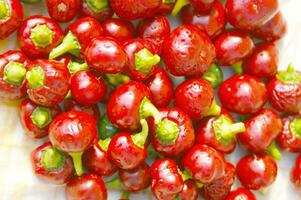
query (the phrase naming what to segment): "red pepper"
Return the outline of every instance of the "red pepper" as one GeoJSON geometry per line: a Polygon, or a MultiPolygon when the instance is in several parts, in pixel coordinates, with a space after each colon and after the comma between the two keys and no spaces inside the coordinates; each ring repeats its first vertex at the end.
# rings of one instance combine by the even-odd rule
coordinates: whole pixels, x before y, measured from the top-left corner
{"type": "Polygon", "coordinates": [[[208,10],[212,9],[212,6],[213,8],[215,2],[217,1],[214,0],[189,0],[190,4],[197,10],[200,12],[204,11],[208,11],[208,10]]]}
{"type": "Polygon", "coordinates": [[[59,22],[68,22],[72,20],[77,16],[79,9],[81,1],[82,0],[47,0],[46,3],[47,3],[48,13],[50,16],[52,18],[59,22]]]}
{"type": "Polygon", "coordinates": [[[293,168],[292,166],[290,177],[291,181],[298,190],[299,192],[301,188],[301,156],[298,156],[295,161],[293,168]]]}
{"type": "Polygon", "coordinates": [[[265,104],[267,100],[267,90],[265,84],[259,79],[253,76],[247,75],[237,75],[228,79],[222,83],[220,87],[218,92],[221,103],[223,107],[230,111],[241,114],[252,114],[256,113],[261,110],[261,109],[265,104]]]}
{"type": "Polygon", "coordinates": [[[236,200],[240,199],[249,200],[256,200],[256,198],[254,194],[250,191],[248,189],[242,188],[237,188],[237,189],[230,192],[226,199],[227,200],[236,200]]]}
{"type": "Polygon", "coordinates": [[[22,98],[26,96],[26,80],[25,78],[29,62],[28,58],[20,51],[16,50],[10,50],[1,55],[0,56],[0,101],[8,101],[17,100],[22,98]]]}
{"type": "Polygon", "coordinates": [[[65,97],[69,89],[69,83],[70,75],[65,65],[59,61],[51,60],[37,60],[31,64],[28,71],[26,75],[27,85],[27,92],[30,99],[34,102],[39,105],[48,107],[52,107],[60,103],[65,97]]]}
{"type": "Polygon", "coordinates": [[[267,87],[268,88],[268,92],[269,100],[273,108],[274,108],[281,112],[292,113],[292,114],[297,113],[299,113],[301,109],[301,73],[295,71],[293,66],[290,65],[287,69],[286,71],[279,72],[276,76],[276,78],[272,79],[269,83],[267,87]]]}
{"type": "Polygon", "coordinates": [[[182,25],[173,30],[170,35],[166,39],[163,45],[163,52],[162,56],[167,69],[170,73],[176,76],[200,76],[209,70],[216,56],[214,47],[206,33],[202,31],[195,27],[187,25],[182,25]]]}
{"type": "Polygon", "coordinates": [[[121,19],[111,18],[106,20],[105,20],[102,25],[103,26],[104,34],[105,36],[112,37],[122,42],[130,39],[134,38],[135,34],[135,30],[134,25],[130,22],[132,21],[128,21],[121,19]]]}
{"type": "Polygon", "coordinates": [[[41,15],[34,15],[36,16],[31,16],[25,20],[19,30],[18,34],[18,38],[21,50],[29,57],[33,59],[42,58],[47,58],[52,49],[58,45],[62,40],[64,36],[62,30],[58,24],[52,19],[41,15]]]}
{"type": "Polygon", "coordinates": [[[73,100],[69,99],[64,102],[64,110],[67,111],[73,110],[86,112],[88,114],[93,117],[96,121],[98,121],[101,115],[100,111],[97,105],[84,106],[84,105],[79,104],[73,100]]]}
{"type": "Polygon", "coordinates": [[[63,184],[69,181],[70,178],[72,178],[74,171],[71,158],[63,153],[52,146],[50,142],[47,142],[33,150],[31,154],[31,158],[34,172],[40,178],[47,181],[57,184],[63,184]]]}
{"type": "Polygon", "coordinates": [[[102,22],[112,17],[114,13],[112,9],[109,4],[109,1],[107,0],[82,0],[81,6],[80,15],[84,17],[91,17],[96,19],[101,22],[102,22]]]}
{"type": "Polygon", "coordinates": [[[273,184],[276,178],[278,169],[276,161],[270,156],[266,154],[252,154],[244,157],[238,162],[237,167],[237,176],[243,186],[249,189],[256,190],[260,190],[265,188],[273,184]]]}
{"type": "Polygon", "coordinates": [[[172,11],[175,4],[176,0],[162,0],[160,7],[157,9],[156,14],[157,15],[166,15],[171,14],[172,11]]]}
{"type": "Polygon", "coordinates": [[[0,40],[2,40],[6,38],[19,28],[23,20],[23,8],[21,3],[20,0],[5,0],[0,2],[0,28],[1,26],[0,33],[0,40]]]}
{"type": "Polygon", "coordinates": [[[52,122],[49,127],[49,138],[54,147],[58,148],[60,150],[68,153],[72,157],[77,176],[81,176],[83,172],[82,167],[82,156],[83,152],[92,146],[96,139],[97,135],[97,127],[96,122],[94,118],[84,112],[78,111],[70,111],[62,114],[55,118],[52,122]]]}
{"type": "Polygon", "coordinates": [[[52,107],[54,108],[49,108],[41,107],[32,102],[28,99],[26,99],[22,101],[20,108],[20,117],[21,123],[27,135],[33,138],[41,138],[47,136],[48,134],[49,123],[61,112],[61,108],[58,106],[52,107]]]}
{"type": "Polygon", "coordinates": [[[69,200],[89,199],[90,200],[94,199],[101,200],[106,200],[107,198],[107,190],[105,186],[104,182],[100,176],[93,174],[85,174],[85,175],[78,177],[73,178],[66,186],[65,191],[66,198],[69,200]]]}
{"type": "Polygon", "coordinates": [[[198,193],[199,193],[198,189],[193,181],[187,180],[189,181],[184,182],[184,185],[182,190],[180,194],[179,193],[179,198],[182,200],[197,200],[198,198],[198,193]]]}

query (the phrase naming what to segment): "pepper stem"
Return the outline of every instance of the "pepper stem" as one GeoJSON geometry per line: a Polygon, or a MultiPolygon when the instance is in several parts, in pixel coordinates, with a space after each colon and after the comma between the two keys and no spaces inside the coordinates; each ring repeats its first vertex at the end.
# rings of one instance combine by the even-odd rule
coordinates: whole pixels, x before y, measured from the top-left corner
{"type": "Polygon", "coordinates": [[[176,0],[163,0],[161,1],[165,4],[168,4],[175,3],[176,0]]]}
{"type": "Polygon", "coordinates": [[[208,116],[214,116],[219,115],[221,111],[221,107],[217,104],[215,99],[214,99],[209,109],[209,110],[206,111],[203,116],[205,117],[208,116]]]}
{"type": "Polygon", "coordinates": [[[65,157],[64,153],[60,151],[55,148],[51,147],[43,151],[42,153],[40,162],[43,167],[49,172],[55,171],[59,171],[63,166],[65,162],[66,157],[65,157]]]}
{"type": "Polygon", "coordinates": [[[165,119],[158,124],[157,123],[156,130],[156,136],[161,143],[169,145],[172,144],[174,144],[178,137],[180,131],[177,124],[176,123],[171,121],[172,120],[165,119]]]}
{"type": "Polygon", "coordinates": [[[185,170],[182,172],[181,173],[181,174],[183,181],[184,182],[192,178],[189,172],[185,170]]]}
{"type": "Polygon", "coordinates": [[[129,199],[130,196],[130,192],[124,190],[121,195],[121,199],[129,199]]]}
{"type": "Polygon", "coordinates": [[[266,152],[276,159],[276,160],[280,160],[282,159],[282,155],[281,154],[275,143],[276,142],[273,142],[266,151],[266,152]]]}
{"type": "Polygon", "coordinates": [[[89,70],[89,67],[87,63],[86,62],[82,63],[74,62],[70,60],[70,61],[67,66],[68,69],[71,75],[72,75],[79,71],[84,70],[89,70]]]}
{"type": "Polygon", "coordinates": [[[160,58],[156,53],[155,55],[150,52],[147,48],[145,48],[139,51],[140,52],[135,53],[135,62],[136,70],[137,70],[144,73],[148,73],[154,65],[158,64],[160,62],[160,58]]]}
{"type": "Polygon", "coordinates": [[[141,132],[135,134],[131,136],[132,140],[133,140],[134,144],[141,148],[144,148],[145,143],[148,136],[149,129],[147,121],[145,119],[141,119],[140,122],[142,127],[141,132]]]}
{"type": "Polygon", "coordinates": [[[118,178],[119,177],[115,178],[105,183],[107,189],[119,189],[123,187],[123,185],[120,179],[118,178]]]}
{"type": "Polygon", "coordinates": [[[108,83],[115,88],[119,87],[121,85],[130,81],[130,78],[128,76],[121,73],[116,73],[118,74],[105,74],[105,78],[108,83]]]}
{"type": "Polygon", "coordinates": [[[112,124],[108,118],[107,114],[104,114],[100,119],[98,123],[98,135],[100,139],[112,138],[118,131],[118,129],[112,124]]]}
{"type": "Polygon", "coordinates": [[[33,123],[40,128],[43,128],[47,126],[52,120],[51,113],[50,109],[41,107],[37,107],[32,113],[30,117],[33,123]]]}
{"type": "Polygon", "coordinates": [[[13,85],[19,86],[23,83],[26,73],[26,69],[22,63],[14,62],[9,62],[4,68],[3,77],[3,81],[13,85]]]}
{"type": "Polygon", "coordinates": [[[103,140],[99,140],[98,144],[99,144],[100,147],[105,151],[109,150],[108,149],[109,143],[110,145],[111,138],[107,138],[103,140]]]}
{"type": "Polygon", "coordinates": [[[81,48],[80,44],[74,34],[70,31],[69,31],[67,35],[64,38],[61,44],[55,48],[50,52],[49,59],[53,59],[58,57],[66,53],[69,53],[77,57],[79,57],[81,48]]]}
{"type": "Polygon", "coordinates": [[[292,132],[292,136],[293,134],[296,138],[301,139],[301,119],[294,119],[290,124],[290,131],[292,132]]]}
{"type": "Polygon", "coordinates": [[[237,62],[233,64],[232,63],[232,67],[236,74],[242,74],[243,73],[243,69],[242,66],[243,62],[242,61],[238,61],[240,62],[237,62]]]}
{"type": "Polygon", "coordinates": [[[40,66],[36,66],[27,72],[26,77],[27,80],[30,88],[33,89],[37,89],[43,86],[44,84],[45,76],[45,72],[40,66]]]}
{"type": "Polygon", "coordinates": [[[139,111],[140,117],[140,119],[145,119],[149,117],[153,117],[155,121],[155,124],[157,124],[161,122],[161,115],[159,111],[151,102],[147,97],[146,98],[145,96],[140,105],[139,111]]]}
{"type": "Polygon", "coordinates": [[[1,1],[0,4],[0,20],[4,20],[8,18],[10,15],[9,7],[7,3],[5,1],[1,1]]]}
{"type": "Polygon", "coordinates": [[[46,25],[38,25],[32,29],[31,32],[30,38],[36,47],[40,47],[44,48],[48,46],[50,44],[52,44],[53,38],[53,31],[49,29],[46,25]]]}
{"type": "Polygon", "coordinates": [[[183,7],[189,4],[189,0],[177,0],[175,5],[172,11],[172,15],[175,16],[176,16],[183,7]]]}
{"type": "Polygon", "coordinates": [[[222,83],[223,79],[223,73],[219,66],[215,64],[212,64],[208,72],[203,75],[202,78],[208,81],[213,88],[216,88],[217,87],[222,83]]]}
{"type": "Polygon", "coordinates": [[[301,82],[301,73],[296,72],[293,66],[290,64],[287,69],[286,71],[282,72],[280,72],[276,75],[277,79],[283,83],[288,84],[300,84],[301,82]]]}
{"type": "Polygon", "coordinates": [[[69,152],[68,154],[72,157],[73,163],[77,176],[81,176],[83,173],[82,160],[82,156],[83,152],[69,152]]]}
{"type": "Polygon", "coordinates": [[[108,0],[86,0],[88,7],[95,13],[99,13],[108,7],[108,0]]]}

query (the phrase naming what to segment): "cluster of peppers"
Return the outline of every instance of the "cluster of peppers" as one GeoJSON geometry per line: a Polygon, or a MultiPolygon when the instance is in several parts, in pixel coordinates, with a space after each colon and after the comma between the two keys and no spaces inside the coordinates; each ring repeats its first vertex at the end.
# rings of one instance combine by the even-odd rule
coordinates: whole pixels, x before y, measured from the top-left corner
{"type": "MultiPolygon", "coordinates": [[[[128,199],[130,194],[149,188],[157,200],[196,200],[199,194],[209,200],[257,199],[250,190],[263,190],[275,181],[277,174],[277,160],[282,158],[276,144],[287,152],[301,153],[301,74],[290,65],[286,71],[277,72],[279,52],[275,42],[282,38],[286,31],[286,23],[280,11],[277,0],[228,0],[224,3],[214,0],[46,0],[49,17],[39,15],[31,16],[23,21],[23,10],[20,0],[0,0],[0,40],[5,39],[18,29],[18,40],[21,50],[10,50],[0,56],[0,101],[22,100],[20,108],[20,119],[27,135],[35,139],[49,137],[50,141],[36,148],[32,153],[33,168],[36,176],[56,184],[66,184],[65,192],[67,200],[90,199],[104,200],[108,198],[107,189],[123,189],[122,199],[128,199]],[[236,167],[224,158],[235,150],[238,141],[250,154],[240,159],[236,167]],[[165,15],[170,14],[175,15],[180,12],[181,25],[172,31],[165,15]],[[219,66],[231,66],[237,74],[223,82],[223,74],[219,66]],[[63,31],[57,22],[70,22],[79,14],[80,18],[74,21],[63,31]],[[176,88],[170,75],[186,77],[176,88]],[[236,175],[243,187],[230,191],[236,175]],[[118,176],[105,183],[101,177],[110,177],[118,172],[118,176]],[[98,104],[105,104],[106,112],[101,115],[98,104]],[[236,122],[230,112],[238,114],[242,122],[236,122]],[[214,88],[218,88],[218,94],[221,106],[215,98],[214,88]],[[136,29],[131,20],[142,19],[136,29]],[[261,39],[261,43],[254,43],[254,37],[261,39]],[[268,100],[273,108],[264,107],[268,100]],[[231,29],[225,28],[228,22],[232,25],[231,29]],[[161,59],[166,68],[159,67],[161,59]],[[120,18],[111,18],[114,13],[120,18]]],[[[292,171],[291,181],[301,190],[301,157],[299,157],[292,171]]],[[[40,0],[22,0],[23,3],[38,3],[40,0]]]]}

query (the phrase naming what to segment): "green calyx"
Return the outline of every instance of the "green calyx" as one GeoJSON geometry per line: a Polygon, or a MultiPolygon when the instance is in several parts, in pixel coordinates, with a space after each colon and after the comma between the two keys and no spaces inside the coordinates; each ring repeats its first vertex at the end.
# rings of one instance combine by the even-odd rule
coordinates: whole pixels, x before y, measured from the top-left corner
{"type": "Polygon", "coordinates": [[[300,118],[298,119],[294,119],[290,124],[290,130],[292,134],[292,136],[293,134],[296,138],[301,139],[301,120],[300,118]]]}
{"type": "Polygon", "coordinates": [[[38,25],[32,29],[31,32],[30,38],[36,47],[40,47],[44,48],[51,44],[52,44],[53,40],[53,31],[49,29],[46,25],[38,25]]]}
{"type": "Polygon", "coordinates": [[[281,152],[280,152],[275,143],[276,142],[273,142],[266,151],[267,153],[271,155],[271,156],[277,160],[281,160],[282,158],[281,152]]]}
{"type": "Polygon", "coordinates": [[[166,119],[165,119],[156,125],[156,138],[163,144],[170,145],[175,143],[177,139],[180,132],[178,125],[170,120],[166,119]]]}
{"type": "Polygon", "coordinates": [[[140,119],[145,119],[149,117],[153,117],[154,118],[155,124],[157,124],[161,122],[161,115],[159,111],[151,102],[147,97],[146,97],[145,96],[140,105],[139,111],[140,117],[140,119]]]}
{"type": "Polygon", "coordinates": [[[108,149],[109,143],[110,145],[111,138],[107,138],[103,140],[99,140],[98,144],[99,144],[100,147],[105,151],[109,150],[108,149]]]}
{"type": "Polygon", "coordinates": [[[221,69],[218,65],[214,64],[212,64],[208,72],[203,75],[202,78],[209,82],[212,87],[215,88],[217,87],[222,83],[223,79],[223,73],[221,69]]]}
{"type": "Polygon", "coordinates": [[[77,176],[81,176],[83,173],[82,158],[82,156],[83,152],[69,152],[68,154],[72,157],[74,168],[77,176]]]}
{"type": "Polygon", "coordinates": [[[37,66],[33,68],[26,73],[26,78],[28,82],[30,88],[33,89],[37,89],[43,87],[45,78],[45,71],[39,66],[37,66]]]}
{"type": "Polygon", "coordinates": [[[88,7],[95,13],[99,13],[105,9],[108,8],[109,4],[108,5],[108,0],[86,0],[88,7]]]}
{"type": "Polygon", "coordinates": [[[115,178],[105,183],[107,189],[120,189],[124,186],[123,185],[120,179],[118,178],[119,177],[115,178]]]}
{"type": "Polygon", "coordinates": [[[105,79],[109,84],[115,88],[119,87],[121,85],[130,81],[130,78],[128,76],[121,73],[116,73],[118,74],[105,74],[105,79]]]}
{"type": "Polygon", "coordinates": [[[42,107],[37,107],[32,113],[30,117],[33,123],[40,128],[43,128],[47,126],[52,120],[51,113],[50,109],[42,107]]]}
{"type": "Polygon", "coordinates": [[[228,145],[235,139],[235,135],[242,132],[246,131],[246,129],[244,123],[240,122],[241,123],[233,123],[231,119],[224,115],[220,115],[217,119],[215,119],[212,125],[213,125],[213,129],[215,134],[216,139],[226,145],[228,145]]]}
{"type": "Polygon", "coordinates": [[[180,173],[182,177],[183,181],[184,182],[192,178],[190,173],[186,170],[182,172],[180,172],[180,173]]]}
{"type": "Polygon", "coordinates": [[[0,20],[4,20],[10,17],[10,10],[8,4],[4,1],[0,1],[0,20]]]}
{"type": "Polygon", "coordinates": [[[300,84],[301,82],[301,73],[296,72],[293,66],[291,65],[289,65],[286,71],[282,72],[280,72],[276,75],[277,79],[283,83],[288,84],[300,84]]]}
{"type": "Polygon", "coordinates": [[[176,0],[163,0],[162,3],[167,4],[175,3],[176,0]]]}
{"type": "Polygon", "coordinates": [[[215,99],[214,99],[210,107],[203,115],[203,117],[211,116],[215,116],[219,115],[221,111],[221,107],[217,104],[215,99]]]}
{"type": "Polygon", "coordinates": [[[50,52],[49,59],[53,59],[58,57],[66,53],[69,53],[77,57],[81,56],[80,55],[81,46],[76,37],[70,30],[67,35],[64,38],[61,44],[55,48],[50,52]]]}
{"type": "Polygon", "coordinates": [[[237,74],[242,74],[243,72],[243,67],[242,66],[243,62],[241,61],[238,62],[233,64],[232,63],[232,68],[235,72],[237,74]]]}
{"type": "Polygon", "coordinates": [[[26,73],[26,69],[24,65],[22,63],[14,62],[9,62],[4,68],[3,77],[3,81],[10,84],[14,85],[19,86],[23,83],[26,73]]]}
{"type": "Polygon", "coordinates": [[[179,13],[182,8],[190,3],[189,0],[177,0],[175,5],[172,11],[172,15],[175,16],[179,13]]]}
{"type": "Polygon", "coordinates": [[[60,151],[55,148],[52,147],[47,149],[42,152],[40,163],[48,172],[59,171],[64,165],[66,158],[66,157],[63,152],[60,151]]]}
{"type": "Polygon", "coordinates": [[[135,62],[136,70],[144,73],[148,73],[154,65],[158,64],[160,62],[160,58],[156,53],[155,55],[150,52],[146,47],[135,54],[135,62]]]}
{"type": "Polygon", "coordinates": [[[72,99],[72,95],[70,89],[64,99],[72,99]]]}
{"type": "Polygon", "coordinates": [[[140,132],[135,134],[131,135],[132,141],[133,139],[134,144],[143,149],[147,138],[148,136],[149,129],[147,121],[145,119],[141,119],[140,121],[141,125],[142,128],[140,132]]]}
{"type": "Polygon", "coordinates": [[[86,62],[82,63],[74,62],[70,60],[70,61],[67,66],[68,69],[71,75],[72,75],[79,71],[84,70],[89,70],[89,67],[87,63],[86,62]]]}
{"type": "Polygon", "coordinates": [[[98,124],[98,136],[103,140],[107,138],[112,138],[118,131],[118,130],[110,121],[107,115],[105,114],[99,119],[98,124]]]}

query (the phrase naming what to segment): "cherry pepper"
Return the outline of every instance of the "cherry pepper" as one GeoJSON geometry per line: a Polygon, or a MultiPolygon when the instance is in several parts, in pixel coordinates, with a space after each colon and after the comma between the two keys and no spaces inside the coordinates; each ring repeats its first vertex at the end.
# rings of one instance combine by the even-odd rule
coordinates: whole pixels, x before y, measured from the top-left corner
{"type": "Polygon", "coordinates": [[[109,4],[109,1],[107,0],[82,0],[80,14],[80,16],[87,17],[91,17],[96,19],[101,22],[102,22],[112,17],[114,13],[112,9],[109,4]]]}
{"type": "Polygon", "coordinates": [[[291,170],[290,178],[292,183],[293,183],[296,188],[300,191],[301,187],[301,156],[298,156],[295,161],[295,163],[291,170]]]}
{"type": "Polygon", "coordinates": [[[49,53],[51,52],[53,48],[57,46],[62,40],[64,36],[62,30],[58,24],[53,19],[40,15],[34,15],[36,16],[31,16],[24,21],[18,32],[18,38],[21,50],[29,57],[33,59],[43,58],[47,58],[49,53]]]}
{"type": "Polygon", "coordinates": [[[25,78],[29,62],[28,58],[20,51],[16,50],[10,50],[1,55],[0,56],[0,101],[8,101],[17,100],[22,98],[26,96],[26,80],[25,78]]]}
{"type": "Polygon", "coordinates": [[[59,22],[68,22],[75,18],[77,16],[79,9],[81,1],[79,0],[46,0],[47,7],[48,9],[48,13],[50,16],[52,18],[59,22]]]}
{"type": "Polygon", "coordinates": [[[84,174],[84,175],[71,179],[67,184],[65,188],[65,193],[67,200],[77,200],[81,199],[98,200],[107,200],[107,190],[104,182],[100,176],[93,174],[84,174]]]}
{"type": "Polygon", "coordinates": [[[102,23],[104,34],[105,36],[112,37],[122,42],[130,39],[134,38],[135,34],[135,28],[131,21],[127,21],[122,19],[111,18],[106,20],[102,23]]]}
{"type": "Polygon", "coordinates": [[[265,188],[272,184],[275,180],[277,175],[277,171],[278,169],[276,161],[269,155],[265,154],[252,154],[244,157],[238,162],[237,167],[237,176],[243,186],[249,189],[254,190],[260,190],[265,188]]]}
{"type": "Polygon", "coordinates": [[[37,60],[29,65],[29,69],[26,75],[27,85],[27,92],[30,99],[37,104],[43,106],[48,107],[52,107],[60,103],[65,97],[69,89],[69,85],[70,75],[66,66],[62,63],[58,61],[52,60],[37,60]]]}
{"type": "Polygon", "coordinates": [[[175,106],[180,108],[190,116],[194,120],[198,120],[206,116],[219,115],[221,110],[221,109],[217,104],[214,97],[214,91],[210,84],[206,81],[202,79],[198,78],[190,79],[183,82],[176,88],[175,93],[175,106]]]}
{"type": "Polygon", "coordinates": [[[36,175],[40,178],[47,181],[57,184],[63,184],[69,181],[72,177],[74,173],[74,169],[72,164],[72,160],[71,158],[52,146],[50,142],[47,142],[33,150],[31,154],[31,157],[33,169],[36,175]]]}
{"type": "Polygon", "coordinates": [[[103,35],[103,31],[102,27],[96,19],[89,17],[84,17],[86,18],[81,18],[69,25],[67,29],[67,34],[64,38],[61,44],[59,45],[51,51],[49,55],[49,59],[54,59],[61,56],[66,53],[68,53],[79,58],[80,54],[84,52],[87,46],[93,38],[103,35]]]}
{"type": "Polygon", "coordinates": [[[193,181],[189,180],[185,182],[184,183],[183,188],[181,192],[178,196],[179,199],[182,200],[197,200],[198,198],[198,194],[199,192],[197,187],[193,181]]]}
{"type": "Polygon", "coordinates": [[[195,27],[188,25],[182,25],[173,30],[169,36],[165,40],[163,46],[163,51],[162,56],[167,70],[172,74],[176,76],[200,76],[209,70],[216,56],[214,47],[206,33],[202,31],[195,27]]]}
{"type": "Polygon", "coordinates": [[[256,198],[254,194],[250,191],[247,189],[240,187],[242,188],[238,188],[235,190],[231,191],[225,200],[236,200],[240,199],[249,200],[256,200],[256,198]]]}
{"type": "Polygon", "coordinates": [[[269,83],[267,87],[268,89],[268,94],[269,100],[273,108],[274,108],[281,112],[292,113],[292,114],[297,113],[299,113],[301,109],[301,74],[300,72],[296,72],[293,66],[289,65],[286,71],[279,72],[274,79],[272,79],[269,83]]]}
{"type": "Polygon", "coordinates": [[[68,111],[73,110],[81,111],[85,112],[91,116],[97,121],[98,121],[101,115],[101,114],[97,105],[84,106],[84,105],[79,104],[73,100],[71,99],[66,99],[63,105],[64,111],[68,111]]]}
{"type": "Polygon", "coordinates": [[[20,0],[5,0],[0,2],[0,28],[1,26],[0,33],[0,40],[2,40],[6,38],[12,34],[13,32],[19,28],[23,20],[23,8],[21,4],[20,0]]]}
{"type": "Polygon", "coordinates": [[[222,83],[220,87],[218,92],[221,103],[223,107],[230,111],[240,114],[252,114],[256,113],[261,110],[261,109],[265,104],[267,100],[267,90],[265,84],[259,79],[253,76],[247,75],[235,75],[222,83]]]}
{"type": "Polygon", "coordinates": [[[89,115],[84,112],[78,111],[69,111],[61,114],[52,121],[49,127],[49,138],[54,147],[58,148],[60,150],[68,153],[72,157],[75,170],[77,175],[80,176],[83,174],[82,165],[82,156],[83,152],[92,146],[96,139],[97,135],[97,127],[95,119],[89,115]]]}
{"type": "Polygon", "coordinates": [[[28,99],[24,99],[21,104],[20,109],[20,117],[21,123],[27,135],[33,138],[40,138],[44,137],[48,135],[48,130],[50,122],[60,113],[61,113],[61,107],[57,106],[50,108],[41,107],[32,102],[28,99]]]}

